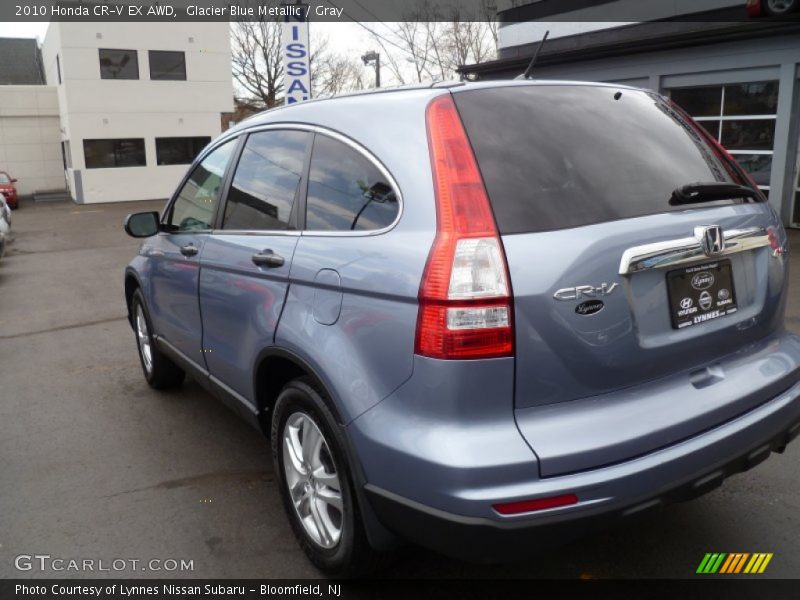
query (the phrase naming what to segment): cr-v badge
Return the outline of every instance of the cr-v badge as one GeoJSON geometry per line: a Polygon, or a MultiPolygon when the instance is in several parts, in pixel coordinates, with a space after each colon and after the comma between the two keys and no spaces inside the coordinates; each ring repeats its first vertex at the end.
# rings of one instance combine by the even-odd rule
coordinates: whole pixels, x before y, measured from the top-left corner
{"type": "Polygon", "coordinates": [[[605,296],[609,295],[620,285],[616,282],[611,284],[603,283],[599,286],[595,286],[585,285],[567,288],[563,288],[556,291],[553,296],[556,300],[565,301],[581,299],[583,297],[590,297],[605,296]]]}

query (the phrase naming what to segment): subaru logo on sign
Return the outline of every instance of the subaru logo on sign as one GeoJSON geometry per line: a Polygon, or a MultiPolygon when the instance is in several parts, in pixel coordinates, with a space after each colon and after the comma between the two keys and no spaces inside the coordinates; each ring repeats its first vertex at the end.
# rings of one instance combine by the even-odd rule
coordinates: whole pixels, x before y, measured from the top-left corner
{"type": "Polygon", "coordinates": [[[720,226],[716,225],[700,227],[695,228],[695,235],[700,241],[704,253],[708,256],[716,255],[722,252],[725,248],[725,242],[723,230],[720,226]]]}

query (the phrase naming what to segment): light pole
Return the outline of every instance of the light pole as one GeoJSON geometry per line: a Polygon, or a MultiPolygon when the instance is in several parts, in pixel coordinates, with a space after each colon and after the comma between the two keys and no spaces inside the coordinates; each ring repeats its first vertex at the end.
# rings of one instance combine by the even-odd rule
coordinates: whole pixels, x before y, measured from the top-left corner
{"type": "Polygon", "coordinates": [[[370,51],[361,57],[362,60],[365,66],[367,66],[374,61],[375,73],[375,87],[380,89],[380,54],[375,51],[370,51]]]}

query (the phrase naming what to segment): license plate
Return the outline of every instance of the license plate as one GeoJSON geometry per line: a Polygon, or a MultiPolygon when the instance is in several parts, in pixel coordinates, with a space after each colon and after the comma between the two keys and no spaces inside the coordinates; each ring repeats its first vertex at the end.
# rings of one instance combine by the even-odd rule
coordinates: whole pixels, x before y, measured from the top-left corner
{"type": "Polygon", "coordinates": [[[672,324],[674,328],[680,329],[722,317],[736,312],[737,308],[731,265],[728,259],[667,272],[667,283],[672,324]]]}

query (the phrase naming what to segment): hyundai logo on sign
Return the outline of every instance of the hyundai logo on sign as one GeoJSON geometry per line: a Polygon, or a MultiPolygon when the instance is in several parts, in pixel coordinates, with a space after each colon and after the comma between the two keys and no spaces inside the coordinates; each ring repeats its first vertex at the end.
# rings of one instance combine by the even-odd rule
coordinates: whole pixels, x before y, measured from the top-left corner
{"type": "Polygon", "coordinates": [[[308,12],[308,5],[296,4],[291,7],[295,9],[300,8],[292,14],[301,16],[286,17],[282,26],[282,40],[284,67],[284,79],[285,101],[287,105],[311,99],[310,72],[310,57],[308,23],[306,19],[308,12]]]}

